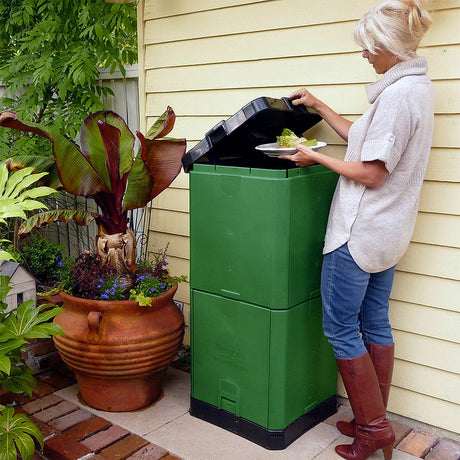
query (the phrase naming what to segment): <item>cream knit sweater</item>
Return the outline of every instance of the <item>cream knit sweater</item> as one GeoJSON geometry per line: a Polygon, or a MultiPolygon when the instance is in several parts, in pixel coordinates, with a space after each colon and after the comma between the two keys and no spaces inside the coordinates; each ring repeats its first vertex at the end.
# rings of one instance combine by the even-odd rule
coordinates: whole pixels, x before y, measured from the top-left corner
{"type": "Polygon", "coordinates": [[[417,58],[397,64],[387,71],[378,82],[367,86],[368,101],[373,105],[350,129],[345,161],[364,161],[381,160],[390,174],[380,188],[372,189],[341,176],[338,183],[331,206],[325,240],[324,255],[347,243],[352,257],[362,270],[371,273],[385,270],[397,264],[407,248],[414,229],[421,189],[430,151],[433,129],[434,93],[431,81],[427,75],[427,63],[424,57],[417,58]]]}

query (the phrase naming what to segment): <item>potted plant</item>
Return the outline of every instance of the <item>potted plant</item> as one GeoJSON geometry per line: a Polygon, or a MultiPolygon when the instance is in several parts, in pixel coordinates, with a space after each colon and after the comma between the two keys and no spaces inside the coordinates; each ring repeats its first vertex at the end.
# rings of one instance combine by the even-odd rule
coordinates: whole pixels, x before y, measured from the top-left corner
{"type": "Polygon", "coordinates": [[[182,343],[184,328],[183,315],[172,300],[180,279],[168,277],[172,285],[162,283],[168,290],[152,300],[143,289],[136,261],[136,239],[128,224],[128,211],[144,206],[167,187],[179,173],[186,146],[185,140],[165,138],[174,126],[175,114],[169,106],[164,114],[155,122],[145,136],[138,132],[134,135],[120,116],[110,111],[97,112],[84,120],[80,134],[80,148],[53,128],[20,121],[15,114],[7,112],[0,113],[0,126],[33,133],[46,138],[52,142],[54,160],[18,158],[8,162],[10,168],[14,169],[33,164],[49,172],[49,184],[73,194],[94,199],[101,213],[92,213],[73,210],[58,210],[42,212],[28,219],[18,232],[25,236],[35,228],[57,221],[67,222],[71,220],[81,225],[86,225],[95,219],[99,232],[96,238],[94,254],[83,254],[74,269],[82,273],[73,276],[80,288],[83,283],[104,287],[113,295],[91,299],[84,295],[88,290],[80,289],[79,296],[61,292],[63,311],[55,319],[66,335],[53,338],[62,358],[75,372],[82,397],[90,405],[101,410],[118,411],[134,410],[147,405],[160,397],[164,373],[182,343]],[[125,293],[130,293],[132,300],[122,300],[125,293]]]}

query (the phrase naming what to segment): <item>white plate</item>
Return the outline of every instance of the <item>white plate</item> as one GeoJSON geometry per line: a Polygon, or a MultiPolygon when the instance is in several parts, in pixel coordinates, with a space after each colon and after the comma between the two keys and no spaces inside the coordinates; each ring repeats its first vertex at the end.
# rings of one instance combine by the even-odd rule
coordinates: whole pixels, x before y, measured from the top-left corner
{"type": "MultiPolygon", "coordinates": [[[[294,148],[279,147],[277,143],[262,144],[255,147],[255,149],[261,151],[267,155],[273,157],[277,157],[280,155],[292,155],[296,153],[298,149],[294,148]]],[[[320,148],[324,147],[328,144],[318,141],[316,145],[310,147],[311,149],[316,150],[320,148]]]]}

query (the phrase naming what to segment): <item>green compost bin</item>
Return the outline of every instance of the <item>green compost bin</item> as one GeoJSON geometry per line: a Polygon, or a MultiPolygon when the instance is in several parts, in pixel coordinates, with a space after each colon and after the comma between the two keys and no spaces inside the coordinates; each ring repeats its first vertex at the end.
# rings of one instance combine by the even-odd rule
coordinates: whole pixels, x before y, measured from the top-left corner
{"type": "Polygon", "coordinates": [[[191,286],[204,291],[276,309],[286,309],[319,295],[323,243],[330,203],[338,176],[320,165],[284,170],[274,170],[197,164],[190,173],[191,286]]]}
{"type": "Polygon", "coordinates": [[[269,449],[283,449],[310,427],[336,412],[336,391],[337,371],[332,349],[323,334],[321,320],[320,279],[323,242],[329,207],[338,176],[320,165],[286,170],[271,170],[197,164],[190,173],[191,297],[191,346],[192,358],[191,381],[191,414],[230,430],[269,449]]]}
{"type": "Polygon", "coordinates": [[[338,176],[320,165],[298,168],[291,162],[267,157],[253,149],[258,144],[272,142],[282,127],[288,127],[298,134],[316,123],[322,118],[286,101],[261,98],[250,103],[226,122],[219,123],[183,159],[184,170],[190,173],[190,181],[191,397],[190,414],[233,432],[268,449],[282,450],[310,428],[337,411],[337,369],[332,349],[323,334],[321,320],[320,276],[324,236],[330,204],[338,176]]]}

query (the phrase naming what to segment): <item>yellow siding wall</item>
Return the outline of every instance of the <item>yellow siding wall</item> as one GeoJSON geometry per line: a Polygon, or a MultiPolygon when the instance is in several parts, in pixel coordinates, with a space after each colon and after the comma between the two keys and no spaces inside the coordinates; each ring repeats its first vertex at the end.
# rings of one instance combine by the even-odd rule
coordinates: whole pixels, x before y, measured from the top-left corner
{"type": "MultiPolygon", "coordinates": [[[[170,104],[178,116],[172,135],[187,138],[189,149],[216,123],[230,116],[250,100],[260,96],[282,97],[304,85],[343,115],[352,119],[359,117],[368,107],[364,86],[378,78],[351,39],[352,29],[362,13],[378,2],[371,0],[342,1],[282,0],[255,1],[246,0],[140,0],[139,5],[141,127],[142,131],[170,104]]],[[[390,411],[460,433],[460,140],[459,90],[460,68],[460,0],[431,0],[430,6],[434,23],[424,40],[419,54],[427,57],[436,92],[436,117],[432,152],[421,199],[419,217],[411,245],[398,267],[391,303],[391,316],[396,343],[396,360],[393,386],[389,404],[390,411]]],[[[188,273],[188,176],[182,172],[172,186],[153,203],[152,239],[156,247],[163,247],[169,242],[170,266],[175,274],[188,273]]],[[[346,145],[323,121],[308,133],[330,144],[323,152],[343,158],[346,145]]],[[[178,298],[189,305],[188,285],[182,284],[178,298]]]]}

